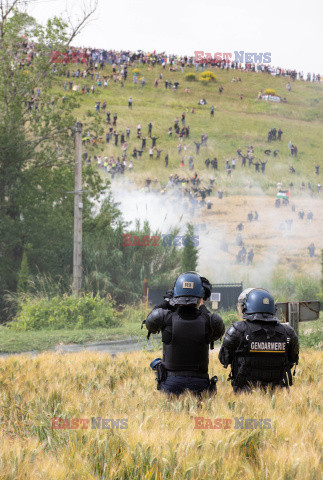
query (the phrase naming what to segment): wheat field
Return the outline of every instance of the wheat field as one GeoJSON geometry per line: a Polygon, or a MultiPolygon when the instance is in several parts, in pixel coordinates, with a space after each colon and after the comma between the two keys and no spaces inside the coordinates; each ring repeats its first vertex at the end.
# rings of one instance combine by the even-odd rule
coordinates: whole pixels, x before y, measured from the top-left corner
{"type": "Polygon", "coordinates": [[[252,395],[235,395],[226,379],[228,372],[221,367],[215,354],[210,355],[211,372],[219,376],[218,395],[208,394],[199,399],[187,393],[177,398],[170,398],[156,390],[154,376],[148,363],[159,354],[145,351],[114,356],[97,353],[71,354],[43,354],[36,357],[26,356],[13,356],[0,360],[0,407],[1,411],[0,438],[0,480],[45,479],[115,479],[235,479],[315,480],[320,478],[320,450],[322,446],[321,406],[320,353],[311,350],[302,352],[291,392],[278,391],[273,395],[257,392],[252,395]],[[100,425],[125,428],[92,428],[92,417],[115,420],[114,424],[101,420],[100,425]],[[54,420],[54,426],[79,426],[74,429],[65,428],[61,429],[52,428],[53,417],[69,420],[54,420]],[[227,428],[195,428],[195,426],[214,426],[216,418],[218,426],[227,428]],[[73,425],[72,419],[85,419],[81,428],[82,422],[73,425]],[[268,422],[251,423],[251,419],[268,422]]]}

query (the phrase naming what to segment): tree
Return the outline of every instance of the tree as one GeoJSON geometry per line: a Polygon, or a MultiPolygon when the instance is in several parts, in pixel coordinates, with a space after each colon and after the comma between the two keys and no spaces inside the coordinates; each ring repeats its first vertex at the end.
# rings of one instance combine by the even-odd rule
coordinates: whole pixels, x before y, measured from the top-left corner
{"type": "MultiPolygon", "coordinates": [[[[78,102],[74,93],[68,94],[63,103],[59,94],[55,94],[55,87],[65,66],[52,64],[51,51],[65,51],[70,40],[78,30],[78,25],[71,31],[61,19],[55,18],[48,21],[45,27],[38,25],[34,19],[22,11],[17,10],[18,0],[10,2],[0,1],[0,257],[0,300],[6,290],[13,291],[17,289],[18,275],[26,243],[31,244],[28,253],[30,271],[65,276],[69,285],[72,263],[73,196],[67,192],[73,191],[74,140],[72,128],[76,120],[74,115],[78,102]]],[[[98,174],[88,166],[84,172],[84,181],[88,187],[83,199],[85,216],[90,215],[91,207],[89,198],[104,188],[98,174]]],[[[0,302],[0,316],[4,304],[0,302]]]]}
{"type": "MultiPolygon", "coordinates": [[[[25,13],[14,8],[20,3],[14,0],[4,6],[0,0],[0,258],[0,322],[6,319],[4,312],[3,295],[6,291],[15,292],[25,287],[22,274],[27,265],[23,253],[28,243],[28,267],[32,292],[43,285],[57,283],[64,292],[70,292],[72,269],[73,227],[74,153],[73,126],[76,122],[75,113],[79,105],[80,96],[73,92],[64,92],[64,102],[59,90],[65,65],[52,63],[52,52],[64,52],[75,35],[89,18],[89,12],[85,12],[78,25],[71,29],[59,18],[50,19],[45,27],[38,25],[34,19],[25,13]]],[[[141,291],[143,278],[147,277],[152,284],[168,283],[170,273],[176,276],[181,254],[177,247],[123,247],[122,235],[129,226],[122,220],[120,212],[109,194],[97,216],[92,213],[93,199],[98,200],[108,189],[108,182],[102,181],[97,170],[89,166],[83,166],[83,190],[84,291],[103,294],[110,293],[120,302],[134,301],[141,291]]],[[[99,115],[87,112],[83,119],[83,130],[94,132],[96,136],[102,135],[103,129],[99,115]]],[[[138,225],[130,232],[139,235],[151,235],[149,224],[138,225]]]]}
{"type": "Polygon", "coordinates": [[[198,259],[198,255],[197,240],[195,235],[194,237],[194,228],[192,224],[187,224],[187,230],[185,236],[185,243],[183,251],[182,260],[181,264],[182,264],[182,272],[189,271],[196,271],[197,267],[198,259]]]}
{"type": "Polygon", "coordinates": [[[27,254],[25,250],[23,253],[20,270],[18,280],[17,287],[17,291],[18,293],[22,293],[27,292],[28,288],[29,271],[28,267],[28,263],[27,254]]]}
{"type": "MultiPolygon", "coordinates": [[[[142,226],[138,220],[134,229],[129,229],[129,225],[123,220],[117,204],[113,200],[110,192],[102,205],[100,213],[84,222],[83,263],[85,283],[85,289],[96,294],[105,295],[109,293],[120,303],[130,303],[136,300],[142,292],[144,278],[148,279],[149,284],[153,286],[168,285],[170,277],[177,277],[182,252],[175,246],[164,246],[160,240],[158,246],[151,240],[148,245],[127,246],[123,245],[123,234],[130,234],[138,237],[142,241],[143,237],[160,236],[159,232],[152,232],[147,221],[142,226]]],[[[177,232],[173,232],[175,236],[177,232]]]]}

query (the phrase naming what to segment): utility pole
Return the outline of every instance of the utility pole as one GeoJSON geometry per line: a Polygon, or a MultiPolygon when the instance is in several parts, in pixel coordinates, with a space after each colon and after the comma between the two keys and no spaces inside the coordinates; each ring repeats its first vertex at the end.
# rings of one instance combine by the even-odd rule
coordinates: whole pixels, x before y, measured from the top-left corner
{"type": "Polygon", "coordinates": [[[82,124],[78,122],[74,125],[75,137],[75,161],[74,184],[74,237],[73,260],[73,277],[72,292],[74,296],[79,296],[81,290],[82,278],[82,210],[83,206],[82,199],[82,124]]]}

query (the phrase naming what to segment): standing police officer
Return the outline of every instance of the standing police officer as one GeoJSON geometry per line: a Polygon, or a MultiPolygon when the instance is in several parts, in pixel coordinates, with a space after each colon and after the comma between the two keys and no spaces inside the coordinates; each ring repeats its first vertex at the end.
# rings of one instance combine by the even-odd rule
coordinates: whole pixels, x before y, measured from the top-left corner
{"type": "Polygon", "coordinates": [[[249,288],[241,293],[238,300],[238,311],[244,321],[235,322],[226,333],[219,354],[220,362],[226,367],[231,363],[231,372],[230,377],[234,392],[243,391],[251,391],[253,386],[272,387],[279,386],[288,388],[292,383],[291,369],[294,364],[298,364],[299,352],[299,345],[298,338],[293,328],[287,324],[281,324],[275,316],[276,308],[273,297],[268,291],[263,289],[249,288]]]}
{"type": "Polygon", "coordinates": [[[152,310],[145,321],[149,334],[162,332],[163,350],[163,360],[158,359],[151,364],[152,368],[156,369],[158,383],[157,388],[169,393],[179,394],[187,389],[195,393],[200,393],[205,390],[211,389],[214,384],[214,380],[210,382],[208,373],[209,353],[209,347],[213,348],[213,342],[221,337],[226,332],[222,319],[219,315],[210,313],[203,303],[203,299],[207,300],[211,294],[211,285],[207,279],[194,272],[187,272],[179,276],[175,283],[173,291],[168,292],[163,303],[152,310]]]}

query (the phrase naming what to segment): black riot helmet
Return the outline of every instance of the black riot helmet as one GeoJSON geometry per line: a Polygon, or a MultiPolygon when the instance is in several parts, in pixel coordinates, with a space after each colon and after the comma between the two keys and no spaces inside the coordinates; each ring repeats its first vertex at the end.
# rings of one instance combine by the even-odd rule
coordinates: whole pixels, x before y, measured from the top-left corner
{"type": "Polygon", "coordinates": [[[197,304],[200,298],[207,300],[210,296],[212,287],[209,281],[205,277],[201,277],[198,273],[193,271],[189,271],[184,273],[179,276],[175,282],[173,292],[174,290],[173,297],[169,302],[173,305],[178,305],[197,304]]]}
{"type": "Polygon", "coordinates": [[[267,290],[259,288],[248,288],[241,293],[238,299],[238,303],[241,307],[242,314],[248,314],[263,313],[273,315],[276,313],[276,307],[273,296],[267,290]]]}

